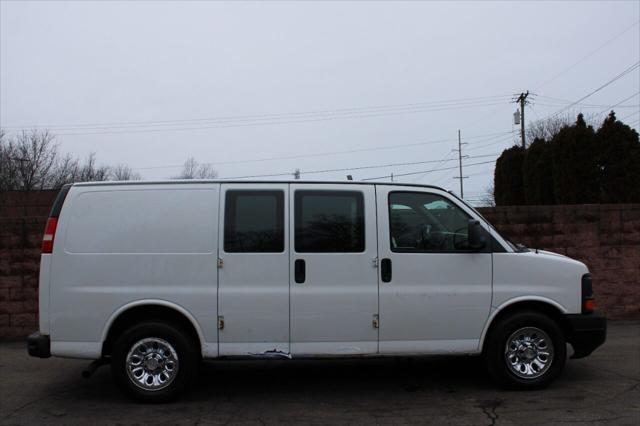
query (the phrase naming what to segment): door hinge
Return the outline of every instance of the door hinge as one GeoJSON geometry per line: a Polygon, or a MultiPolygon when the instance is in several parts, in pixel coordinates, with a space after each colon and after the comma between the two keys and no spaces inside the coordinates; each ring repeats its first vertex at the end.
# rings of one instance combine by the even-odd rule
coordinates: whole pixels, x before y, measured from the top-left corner
{"type": "Polygon", "coordinates": [[[224,264],[224,261],[220,258],[218,258],[217,261],[217,268],[223,268],[224,264]]]}
{"type": "Polygon", "coordinates": [[[374,268],[378,268],[378,264],[379,262],[378,257],[374,257],[372,260],[372,265],[374,268]]]}
{"type": "Polygon", "coordinates": [[[379,329],[379,315],[374,313],[372,323],[373,328],[379,329]]]}
{"type": "Polygon", "coordinates": [[[224,321],[224,317],[222,316],[218,316],[217,322],[219,323],[217,325],[219,330],[220,330],[224,329],[224,325],[225,325],[224,321]]]}

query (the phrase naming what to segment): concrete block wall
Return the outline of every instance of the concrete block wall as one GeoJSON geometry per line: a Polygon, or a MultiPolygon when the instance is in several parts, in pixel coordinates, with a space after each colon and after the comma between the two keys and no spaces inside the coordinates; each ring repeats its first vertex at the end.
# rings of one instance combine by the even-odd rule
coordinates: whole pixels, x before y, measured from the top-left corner
{"type": "Polygon", "coordinates": [[[513,242],[523,244],[527,247],[545,249],[572,257],[585,263],[591,271],[596,299],[597,309],[602,310],[611,318],[616,319],[640,318],[640,204],[629,204],[625,205],[572,205],[550,206],[510,206],[478,209],[494,225],[499,232],[513,242]]]}
{"type": "Polygon", "coordinates": [[[12,339],[21,338],[38,329],[38,283],[40,248],[41,241],[46,219],[41,217],[11,218],[0,218],[0,339],[12,339]]]}

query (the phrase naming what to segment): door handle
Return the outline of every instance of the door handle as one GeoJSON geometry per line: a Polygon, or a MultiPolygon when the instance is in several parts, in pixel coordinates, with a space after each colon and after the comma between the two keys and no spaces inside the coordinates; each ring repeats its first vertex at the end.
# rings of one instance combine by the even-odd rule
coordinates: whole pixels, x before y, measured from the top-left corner
{"type": "Polygon", "coordinates": [[[386,283],[390,282],[392,278],[392,264],[391,259],[387,258],[383,258],[381,262],[381,280],[386,283]]]}
{"type": "Polygon", "coordinates": [[[306,278],[306,264],[304,260],[302,259],[296,259],[294,265],[294,278],[296,283],[301,284],[305,282],[306,278]]]}

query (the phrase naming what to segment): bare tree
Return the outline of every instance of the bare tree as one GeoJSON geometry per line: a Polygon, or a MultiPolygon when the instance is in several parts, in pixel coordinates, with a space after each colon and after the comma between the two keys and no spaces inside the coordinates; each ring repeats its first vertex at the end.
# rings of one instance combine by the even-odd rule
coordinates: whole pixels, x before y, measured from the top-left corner
{"type": "Polygon", "coordinates": [[[494,190],[493,184],[491,184],[491,185],[485,188],[484,193],[480,196],[479,201],[480,205],[483,207],[495,207],[495,203],[494,190]]]}
{"type": "Polygon", "coordinates": [[[13,140],[9,139],[3,134],[0,140],[0,176],[0,189],[5,190],[38,190],[47,187],[48,180],[54,167],[58,154],[53,135],[46,131],[39,131],[35,130],[30,132],[22,131],[13,140]]]}
{"type": "Polygon", "coordinates": [[[141,180],[142,178],[140,174],[136,172],[130,167],[123,164],[119,164],[111,168],[110,180],[119,181],[128,181],[141,180]]]}
{"type": "Polygon", "coordinates": [[[530,143],[536,139],[550,140],[564,127],[572,125],[575,119],[572,119],[570,115],[562,115],[539,120],[528,123],[526,131],[527,140],[530,143]]]}
{"type": "Polygon", "coordinates": [[[69,155],[58,159],[54,170],[50,179],[50,188],[59,188],[65,184],[75,182],[79,167],[79,160],[69,155]]]}
{"type": "MultiPolygon", "coordinates": [[[[532,142],[536,139],[543,139],[548,141],[552,139],[562,128],[570,126],[575,123],[577,114],[567,113],[563,115],[554,116],[539,120],[530,122],[527,124],[526,133],[528,144],[532,142]]],[[[599,116],[593,114],[585,116],[585,120],[588,124],[592,125],[597,122],[599,116]]]]}
{"type": "Polygon", "coordinates": [[[75,182],[101,181],[105,181],[109,179],[110,173],[109,167],[105,166],[97,166],[95,157],[95,153],[91,153],[87,158],[84,164],[81,164],[77,169],[74,179],[75,182]]]}
{"type": "MultiPolygon", "coordinates": [[[[52,134],[45,130],[23,131],[15,136],[10,137],[0,129],[0,191],[19,190],[27,191],[58,188],[67,183],[88,181],[121,180],[138,180],[142,177],[126,165],[119,165],[114,168],[102,165],[98,167],[95,153],[91,153],[83,163],[70,155],[62,156],[52,134]]],[[[206,174],[209,170],[205,167],[196,171],[206,174]]]]}
{"type": "Polygon", "coordinates": [[[15,148],[14,144],[7,139],[6,135],[2,129],[0,129],[0,191],[4,191],[17,188],[18,178],[18,170],[17,168],[18,164],[14,159],[16,156],[15,148]]]}
{"type": "Polygon", "coordinates": [[[176,179],[213,179],[217,177],[218,173],[214,169],[211,164],[205,163],[198,163],[193,157],[189,157],[184,163],[182,172],[178,175],[173,178],[176,179]]]}

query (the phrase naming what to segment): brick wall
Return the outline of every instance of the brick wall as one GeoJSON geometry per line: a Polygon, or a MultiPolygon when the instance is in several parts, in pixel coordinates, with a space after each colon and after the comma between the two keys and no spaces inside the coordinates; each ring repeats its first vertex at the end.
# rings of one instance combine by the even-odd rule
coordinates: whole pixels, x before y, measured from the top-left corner
{"type": "MultiPolygon", "coordinates": [[[[511,240],[535,248],[542,248],[561,253],[585,262],[592,272],[598,307],[613,319],[640,318],[640,204],[629,205],[522,206],[500,207],[479,209],[501,233],[511,240]]],[[[57,191],[43,191],[38,193],[0,193],[0,339],[14,339],[24,337],[38,328],[38,273],[41,238],[48,212],[57,191]]]]}
{"type": "Polygon", "coordinates": [[[38,329],[38,281],[40,245],[46,218],[31,217],[23,218],[0,218],[0,339],[12,339],[25,336],[38,329]]]}
{"type": "Polygon", "coordinates": [[[544,249],[563,254],[581,261],[588,266],[592,275],[597,309],[602,310],[612,319],[623,319],[640,318],[640,204],[628,205],[576,205],[554,206],[510,206],[479,209],[503,236],[516,243],[521,243],[528,247],[544,249]]]}
{"type": "Polygon", "coordinates": [[[35,191],[31,192],[12,191],[0,193],[0,339],[13,339],[23,337],[38,329],[38,282],[40,247],[43,232],[47,216],[58,191],[35,191]]]}

